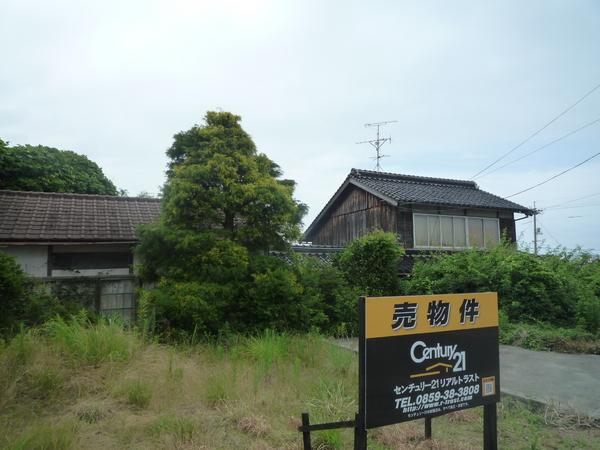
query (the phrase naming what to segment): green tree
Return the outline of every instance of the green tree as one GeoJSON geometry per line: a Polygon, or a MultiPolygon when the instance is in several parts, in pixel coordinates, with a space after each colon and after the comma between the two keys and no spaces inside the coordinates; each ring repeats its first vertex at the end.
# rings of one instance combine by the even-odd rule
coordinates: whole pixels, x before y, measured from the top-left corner
{"type": "Polygon", "coordinates": [[[49,192],[78,193],[88,194],[117,195],[117,190],[113,183],[104,175],[100,167],[85,156],[69,151],[64,151],[49,147],[24,145],[10,146],[0,139],[0,189],[49,192]]]}
{"type": "Polygon", "coordinates": [[[263,256],[268,250],[289,248],[289,242],[300,236],[300,223],[306,207],[293,198],[295,182],[281,179],[280,168],[265,155],[258,153],[250,137],[240,126],[241,117],[225,112],[207,112],[204,123],[175,135],[173,144],[167,151],[170,161],[163,193],[162,213],[158,223],[138,228],[140,242],[137,251],[143,262],[138,269],[143,278],[159,282],[158,288],[144,293],[144,311],[154,311],[158,325],[164,332],[174,328],[215,332],[228,326],[250,330],[271,325],[276,328],[297,328],[309,326],[308,317],[318,315],[309,296],[305,296],[296,274],[284,264],[263,256]]]}
{"type": "Polygon", "coordinates": [[[239,124],[241,117],[225,112],[208,112],[205,117],[205,124],[177,134],[167,154],[171,159],[168,172],[168,180],[164,188],[164,212],[163,217],[165,224],[174,228],[196,230],[211,230],[222,238],[226,238],[245,246],[252,250],[274,248],[280,249],[287,247],[287,242],[300,237],[300,223],[306,207],[293,199],[295,184],[292,180],[280,180],[281,169],[265,155],[258,153],[252,140],[239,124]]]}

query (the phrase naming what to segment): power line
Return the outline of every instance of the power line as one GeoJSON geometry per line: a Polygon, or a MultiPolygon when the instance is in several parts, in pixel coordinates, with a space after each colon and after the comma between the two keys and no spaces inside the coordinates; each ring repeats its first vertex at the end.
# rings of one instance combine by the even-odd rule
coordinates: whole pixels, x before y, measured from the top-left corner
{"type": "Polygon", "coordinates": [[[472,178],[472,179],[478,176],[492,167],[507,156],[515,151],[540,133],[552,124],[571,110],[600,87],[600,84],[595,86],[583,96],[552,119],[539,129],[530,135],[518,144],[502,155],[497,159],[483,169],[476,173],[472,178]]]}
{"type": "Polygon", "coordinates": [[[540,225],[547,234],[557,243],[559,247],[563,247],[563,246],[550,232],[547,227],[540,223],[540,225]]]}
{"type": "Polygon", "coordinates": [[[523,159],[566,138],[571,136],[586,128],[587,128],[600,122],[600,117],[568,133],[561,136],[550,142],[539,147],[528,153],[505,164],[478,176],[479,177],[484,177],[523,159]]]}
{"type": "Polygon", "coordinates": [[[573,209],[591,207],[600,207],[600,204],[594,204],[590,205],[581,205],[571,206],[561,207],[547,208],[543,210],[546,211],[548,210],[551,211],[556,211],[568,209],[573,209]]]}
{"type": "Polygon", "coordinates": [[[504,198],[510,198],[528,191],[540,186],[578,167],[588,162],[598,156],[600,152],[598,152],[581,162],[555,175],[535,185],[525,189],[513,194],[504,198]]]}
{"type": "Polygon", "coordinates": [[[600,195],[600,192],[588,195],[581,197],[575,199],[569,200],[543,208],[545,210],[550,209],[574,202],[590,198],[596,196],[600,195]]]}

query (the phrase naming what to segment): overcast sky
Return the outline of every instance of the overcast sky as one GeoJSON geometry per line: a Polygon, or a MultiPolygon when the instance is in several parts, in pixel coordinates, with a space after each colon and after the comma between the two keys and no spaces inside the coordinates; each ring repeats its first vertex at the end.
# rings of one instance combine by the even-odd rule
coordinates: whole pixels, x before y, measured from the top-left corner
{"type": "MultiPolygon", "coordinates": [[[[309,205],[308,225],[353,168],[374,168],[371,147],[354,143],[375,136],[363,123],[397,119],[384,131],[394,139],[385,147],[384,171],[466,180],[524,139],[600,83],[600,1],[368,1],[270,1],[264,0],[170,1],[56,1],[0,0],[0,138],[15,144],[41,144],[83,153],[98,164],[116,185],[134,195],[144,190],[155,194],[164,181],[165,153],[175,133],[202,121],[205,111],[219,109],[242,115],[243,125],[261,150],[282,166],[286,177],[298,181],[297,198],[309,205]]],[[[483,189],[504,197],[538,183],[600,151],[600,122],[488,176],[475,179],[483,189]]],[[[548,210],[539,217],[547,245],[582,246],[600,251],[600,195],[564,205],[586,207],[548,210]]],[[[511,198],[514,202],[542,208],[600,192],[600,157],[534,190],[511,198]]],[[[503,161],[508,162],[600,117],[600,89],[503,161]]],[[[523,219],[517,228],[524,242],[532,241],[532,224],[523,219]]]]}

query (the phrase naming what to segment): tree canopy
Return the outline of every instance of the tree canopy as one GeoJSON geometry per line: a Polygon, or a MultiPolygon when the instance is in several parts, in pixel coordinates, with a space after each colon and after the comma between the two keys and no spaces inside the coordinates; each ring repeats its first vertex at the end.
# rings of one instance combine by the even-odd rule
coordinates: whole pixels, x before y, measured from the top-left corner
{"type": "Polygon", "coordinates": [[[31,191],[111,195],[117,195],[117,190],[115,186],[104,174],[99,166],[85,156],[71,151],[64,151],[49,147],[25,145],[10,146],[0,139],[0,189],[31,191]]]}
{"type": "Polygon", "coordinates": [[[226,112],[207,112],[204,123],[175,135],[173,144],[167,151],[170,161],[164,186],[161,218],[158,223],[139,227],[140,242],[137,251],[143,262],[138,269],[143,278],[159,282],[158,288],[143,293],[141,311],[153,310],[164,328],[216,332],[229,325],[246,329],[266,327],[306,327],[311,323],[324,320],[324,316],[315,306],[316,296],[306,294],[299,282],[300,273],[293,273],[284,262],[264,255],[270,250],[289,248],[289,242],[300,237],[300,223],[306,207],[293,198],[295,182],[281,178],[281,169],[265,155],[258,152],[250,136],[242,129],[239,116],[226,112]]]}
{"type": "Polygon", "coordinates": [[[247,247],[252,250],[284,247],[286,242],[300,237],[300,221],[305,212],[305,206],[295,201],[293,195],[295,185],[293,181],[280,179],[281,169],[264,154],[258,153],[252,140],[240,125],[240,117],[227,112],[207,112],[204,124],[176,134],[172,145],[166,153],[171,159],[168,172],[168,179],[164,189],[164,223],[172,228],[200,231],[210,231],[247,247]]]}

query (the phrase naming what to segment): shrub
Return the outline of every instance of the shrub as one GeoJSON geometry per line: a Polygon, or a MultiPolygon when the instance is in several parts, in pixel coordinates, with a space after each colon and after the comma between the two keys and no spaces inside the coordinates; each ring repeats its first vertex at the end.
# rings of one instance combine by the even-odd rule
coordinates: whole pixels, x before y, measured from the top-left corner
{"type": "Polygon", "coordinates": [[[236,298],[236,290],[234,286],[193,281],[181,282],[175,282],[163,280],[156,288],[142,291],[140,295],[140,318],[146,323],[150,322],[154,323],[157,331],[165,336],[173,338],[184,338],[193,333],[201,335],[207,333],[216,334],[225,324],[225,306],[236,298]]]}
{"type": "Polygon", "coordinates": [[[281,331],[287,330],[308,331],[312,328],[320,328],[327,323],[327,318],[323,311],[321,299],[317,292],[303,285],[299,271],[296,264],[290,265],[278,259],[271,257],[259,257],[254,259],[252,266],[252,280],[247,286],[247,298],[240,309],[244,316],[239,318],[239,327],[252,330],[263,330],[269,328],[281,331]]]}
{"type": "Polygon", "coordinates": [[[498,291],[500,306],[511,321],[541,321],[565,325],[575,325],[577,305],[582,291],[577,279],[552,266],[550,260],[517,250],[514,246],[506,243],[488,251],[471,250],[449,254],[434,255],[427,260],[416,262],[411,277],[404,285],[405,294],[431,294],[440,293],[498,291]]]}
{"type": "Polygon", "coordinates": [[[551,351],[567,353],[579,353],[600,354],[600,340],[593,334],[579,328],[563,328],[545,324],[512,323],[506,320],[501,320],[499,337],[502,344],[513,345],[534,350],[551,351]]]}
{"type": "Polygon", "coordinates": [[[347,246],[339,255],[336,261],[336,266],[340,268],[349,284],[361,290],[363,294],[372,295],[391,295],[398,294],[399,283],[398,274],[399,262],[404,253],[404,249],[398,243],[395,234],[381,231],[377,231],[350,242],[347,246]]]}
{"type": "Polygon", "coordinates": [[[361,293],[361,289],[350,285],[341,270],[336,267],[321,263],[318,259],[310,257],[298,257],[294,260],[299,280],[303,287],[306,295],[318,297],[319,307],[326,319],[320,326],[320,330],[336,335],[355,335],[358,331],[358,320],[357,301],[361,293]]]}
{"type": "Polygon", "coordinates": [[[9,335],[19,330],[19,324],[24,324],[28,326],[40,324],[56,314],[65,314],[69,312],[65,305],[61,304],[57,299],[48,293],[30,277],[26,275],[13,257],[0,250],[0,311],[0,334],[9,335]]]}

